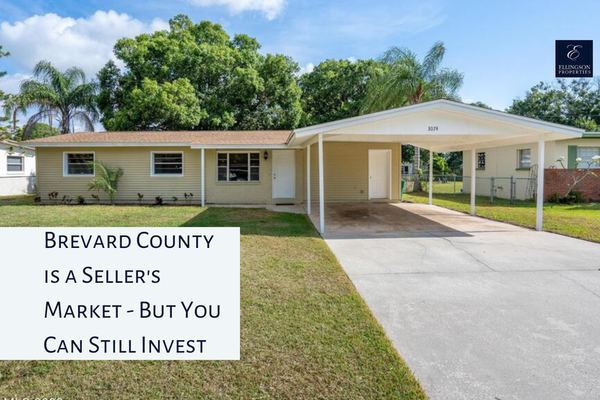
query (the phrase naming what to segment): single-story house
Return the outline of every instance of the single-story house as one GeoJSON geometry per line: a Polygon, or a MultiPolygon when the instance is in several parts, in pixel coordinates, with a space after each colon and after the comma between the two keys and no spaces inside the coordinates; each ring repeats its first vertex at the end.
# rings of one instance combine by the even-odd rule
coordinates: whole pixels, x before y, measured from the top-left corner
{"type": "MultiPolygon", "coordinates": [[[[476,150],[477,190],[477,195],[489,196],[493,190],[495,196],[502,198],[510,198],[512,190],[514,198],[523,199],[535,197],[534,182],[540,167],[536,142],[527,143],[488,148],[481,148],[476,150]]],[[[547,142],[545,146],[545,156],[542,166],[546,169],[563,169],[588,168],[593,156],[600,156],[600,133],[584,132],[581,137],[547,142]],[[565,158],[562,164],[556,161],[561,157],[565,158]],[[578,166],[576,161],[579,157],[581,161],[578,166]]],[[[465,192],[470,193],[470,174],[472,160],[470,152],[465,152],[463,159],[463,176],[465,192]]],[[[550,188],[553,184],[549,180],[558,178],[558,174],[563,175],[558,171],[552,171],[551,178],[546,180],[546,187],[550,188]]],[[[591,168],[600,169],[600,164],[592,164],[591,168]]],[[[546,189],[546,197],[551,194],[552,189],[546,189]]],[[[600,196],[600,187],[596,196],[600,196]]],[[[568,183],[572,181],[567,177],[568,183]]]]}
{"type": "Polygon", "coordinates": [[[28,146],[24,146],[13,140],[0,140],[0,196],[22,195],[35,192],[35,176],[36,170],[35,149],[28,146]]]}
{"type": "MultiPolygon", "coordinates": [[[[401,144],[411,144],[434,152],[465,151],[473,157],[481,149],[492,149],[509,145],[536,143],[538,150],[533,156],[533,163],[539,154],[543,160],[546,143],[583,137],[583,130],[444,100],[429,102],[289,131],[237,131],[121,132],[78,133],[33,140],[25,143],[37,149],[38,190],[43,201],[47,201],[47,193],[54,192],[74,198],[79,195],[88,196],[87,185],[96,172],[88,163],[94,159],[125,170],[116,198],[116,202],[136,202],[138,192],[148,201],[161,195],[167,203],[174,196],[182,200],[185,193],[193,193],[193,199],[201,204],[304,204],[309,215],[313,209],[318,211],[319,231],[325,232],[325,204],[332,202],[399,202],[402,175],[401,144]]],[[[542,207],[538,202],[538,228],[541,229],[542,207]]],[[[472,213],[475,213],[475,200],[472,194],[472,213]]],[[[543,193],[543,185],[538,184],[538,191],[543,193]]],[[[478,171],[471,167],[471,177],[478,171]]],[[[540,173],[543,183],[543,168],[540,173]]]]}

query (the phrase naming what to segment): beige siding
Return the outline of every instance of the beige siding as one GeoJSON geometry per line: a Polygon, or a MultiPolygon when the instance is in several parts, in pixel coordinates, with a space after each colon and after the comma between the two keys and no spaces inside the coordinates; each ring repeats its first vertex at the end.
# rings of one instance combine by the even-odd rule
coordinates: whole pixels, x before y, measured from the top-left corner
{"type": "MultiPolygon", "coordinates": [[[[207,202],[210,204],[259,204],[290,203],[299,204],[303,202],[303,151],[293,149],[285,151],[294,151],[296,154],[296,199],[277,199],[276,201],[272,199],[272,168],[273,150],[268,150],[268,159],[264,160],[264,150],[259,150],[260,158],[259,182],[217,182],[217,167],[216,165],[217,153],[222,150],[207,150],[205,155],[206,159],[206,176],[207,202]]],[[[233,150],[229,152],[252,152],[258,150],[233,150]]]]}
{"type": "MultiPolygon", "coordinates": [[[[37,152],[38,178],[38,191],[43,201],[47,201],[49,192],[57,191],[60,199],[66,194],[74,200],[81,194],[90,202],[92,193],[86,189],[91,177],[63,177],[63,152],[95,152],[96,160],[105,162],[111,166],[123,168],[124,172],[116,198],[116,202],[137,202],[137,193],[143,194],[146,202],[153,203],[156,196],[162,196],[166,203],[172,203],[172,196],[178,196],[180,204],[184,202],[184,193],[194,193],[194,202],[200,202],[201,184],[200,151],[182,147],[102,147],[82,148],[39,148],[37,152]],[[184,155],[184,177],[151,177],[151,155],[152,151],[182,151],[184,155]]],[[[401,178],[401,145],[394,143],[358,143],[324,142],[325,192],[326,202],[368,201],[368,149],[392,149],[392,201],[399,200],[399,182],[401,178]]],[[[304,149],[290,149],[296,153],[296,199],[272,199],[272,150],[268,150],[268,159],[264,160],[264,149],[260,149],[260,182],[217,182],[216,160],[218,150],[205,150],[206,164],[206,200],[208,204],[245,204],[304,203],[306,188],[305,174],[306,166],[306,155],[304,149]]],[[[318,156],[317,145],[311,147],[311,172],[312,202],[318,201],[318,156]]],[[[104,193],[99,193],[102,200],[108,199],[104,193]]]]}
{"type": "MultiPolygon", "coordinates": [[[[334,142],[324,142],[324,170],[325,200],[329,202],[347,202],[368,201],[369,178],[368,163],[368,149],[392,149],[392,201],[399,201],[399,196],[401,173],[401,145],[397,143],[334,142]]],[[[319,179],[318,170],[318,147],[315,143],[311,148],[311,202],[319,201],[318,195],[319,179]]]]}
{"type": "MultiPolygon", "coordinates": [[[[93,194],[86,189],[91,177],[63,177],[63,153],[88,151],[95,152],[95,160],[104,162],[113,167],[120,167],[124,170],[124,174],[120,181],[116,201],[121,202],[137,202],[137,193],[144,194],[144,201],[153,202],[156,196],[162,196],[166,202],[170,202],[172,197],[177,196],[183,203],[184,193],[189,192],[193,193],[196,199],[200,199],[200,151],[175,147],[122,147],[106,148],[102,147],[88,148],[38,148],[37,152],[38,174],[38,191],[43,201],[48,200],[48,192],[57,191],[61,199],[65,194],[74,199],[79,195],[84,195],[89,203],[93,194]],[[180,177],[151,177],[151,151],[184,151],[184,175],[180,177]]],[[[108,199],[102,191],[99,195],[101,199],[108,199]]]]}
{"type": "MultiPolygon", "coordinates": [[[[116,202],[137,202],[137,193],[143,194],[145,202],[153,202],[156,196],[162,196],[166,203],[172,203],[172,196],[178,196],[180,204],[184,202],[184,193],[194,193],[194,202],[200,202],[201,184],[200,150],[174,147],[123,147],[105,148],[101,147],[89,148],[39,148],[37,160],[38,166],[38,191],[43,201],[47,201],[49,193],[55,191],[59,192],[59,199],[66,195],[70,196],[74,201],[78,195],[85,196],[88,202],[92,202],[91,193],[86,189],[91,177],[63,177],[63,152],[95,152],[96,160],[105,162],[111,166],[123,168],[124,174],[120,182],[116,202]],[[184,177],[164,177],[151,176],[151,155],[152,151],[184,151],[184,177]]],[[[269,156],[267,162],[263,158],[264,150],[260,150],[260,182],[256,183],[233,182],[229,183],[218,183],[216,172],[216,150],[205,150],[207,203],[228,204],[273,204],[271,189],[272,151],[268,151],[269,156]]],[[[289,150],[296,152],[296,168],[297,182],[296,199],[278,199],[277,203],[303,203],[303,150],[289,150]]],[[[101,192],[99,197],[105,201],[109,198],[101,192]]],[[[255,150],[239,150],[243,151],[257,151],[255,150]]]]}
{"type": "MultiPolygon", "coordinates": [[[[492,176],[497,178],[495,195],[502,198],[510,198],[510,177],[521,178],[528,178],[529,170],[518,169],[518,161],[517,157],[519,149],[531,149],[532,165],[539,164],[537,143],[524,144],[476,150],[478,152],[486,152],[486,170],[477,170],[475,175],[479,178],[491,178],[492,176]]],[[[568,157],[568,146],[572,145],[583,146],[600,146],[600,139],[573,139],[545,142],[545,159],[543,163],[545,168],[562,167],[556,162],[559,157],[568,157]]],[[[477,195],[489,196],[491,192],[491,179],[477,179],[476,191],[477,195]]],[[[463,154],[463,175],[470,176],[471,160],[471,152],[466,150],[463,154]]],[[[524,198],[526,194],[527,181],[519,179],[517,183],[516,194],[517,198],[524,198]]],[[[464,191],[470,194],[470,178],[464,178],[464,191]]]]}

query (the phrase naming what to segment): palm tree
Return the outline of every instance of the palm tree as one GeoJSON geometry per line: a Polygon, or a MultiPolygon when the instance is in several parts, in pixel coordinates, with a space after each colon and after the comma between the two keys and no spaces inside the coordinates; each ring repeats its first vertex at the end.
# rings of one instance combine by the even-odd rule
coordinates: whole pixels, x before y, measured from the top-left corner
{"type": "Polygon", "coordinates": [[[442,42],[436,42],[421,62],[415,53],[409,50],[396,47],[392,47],[382,55],[379,59],[386,67],[381,75],[374,77],[368,85],[367,96],[363,112],[374,112],[439,99],[460,100],[457,93],[463,82],[463,74],[454,69],[440,68],[446,50],[442,42]]]}
{"type": "Polygon", "coordinates": [[[99,192],[101,190],[105,192],[109,197],[111,205],[114,205],[114,199],[116,195],[120,178],[123,176],[124,172],[121,168],[112,168],[100,161],[93,161],[89,163],[96,169],[96,176],[88,185],[88,191],[95,190],[99,192]]]}
{"type": "Polygon", "coordinates": [[[34,108],[36,112],[31,116],[23,129],[23,140],[29,139],[31,132],[38,121],[56,121],[61,134],[66,134],[73,131],[75,122],[81,123],[86,131],[94,131],[94,123],[98,121],[99,115],[96,105],[98,86],[96,82],[87,82],[85,74],[81,68],[73,67],[61,72],[48,61],[39,61],[34,68],[33,78],[24,81],[21,85],[17,103],[17,109],[12,109],[12,117],[15,121],[17,112],[26,113],[30,108],[34,108]]]}
{"type": "MultiPolygon", "coordinates": [[[[419,60],[416,54],[409,50],[393,46],[378,59],[385,67],[382,74],[374,77],[368,84],[366,98],[362,112],[374,112],[439,99],[459,100],[458,91],[462,85],[464,75],[456,70],[440,67],[446,50],[443,42],[438,41],[430,49],[423,60],[419,60]]],[[[415,147],[415,167],[420,169],[420,149],[415,147]]],[[[419,189],[420,185],[417,180],[415,189],[419,189]]]]}

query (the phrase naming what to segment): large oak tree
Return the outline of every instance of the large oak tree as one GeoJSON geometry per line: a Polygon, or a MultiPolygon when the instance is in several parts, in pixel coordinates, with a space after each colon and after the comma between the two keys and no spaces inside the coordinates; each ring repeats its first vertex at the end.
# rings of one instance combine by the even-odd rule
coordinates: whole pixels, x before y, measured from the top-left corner
{"type": "Polygon", "coordinates": [[[236,129],[291,129],[298,125],[302,113],[300,101],[301,91],[296,82],[297,65],[291,58],[281,55],[263,55],[259,53],[260,45],[254,38],[241,34],[231,38],[220,25],[205,21],[195,24],[186,16],[179,15],[170,20],[170,29],[119,40],[114,47],[115,56],[124,63],[125,69],[121,72],[114,63],[110,62],[101,70],[98,76],[101,88],[99,106],[103,116],[101,120],[107,130],[124,130],[211,129],[215,130],[236,129]]]}

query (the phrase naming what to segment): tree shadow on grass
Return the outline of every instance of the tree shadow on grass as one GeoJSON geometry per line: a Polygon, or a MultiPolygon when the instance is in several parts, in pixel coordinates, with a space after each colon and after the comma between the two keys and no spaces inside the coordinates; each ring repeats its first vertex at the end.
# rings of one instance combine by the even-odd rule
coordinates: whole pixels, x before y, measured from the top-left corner
{"type": "Polygon", "coordinates": [[[185,227],[240,227],[240,231],[242,235],[255,235],[285,237],[297,237],[301,236],[310,237],[319,237],[312,224],[306,215],[281,212],[275,212],[257,208],[235,208],[209,207],[200,211],[200,212],[180,226],[185,227]]]}

